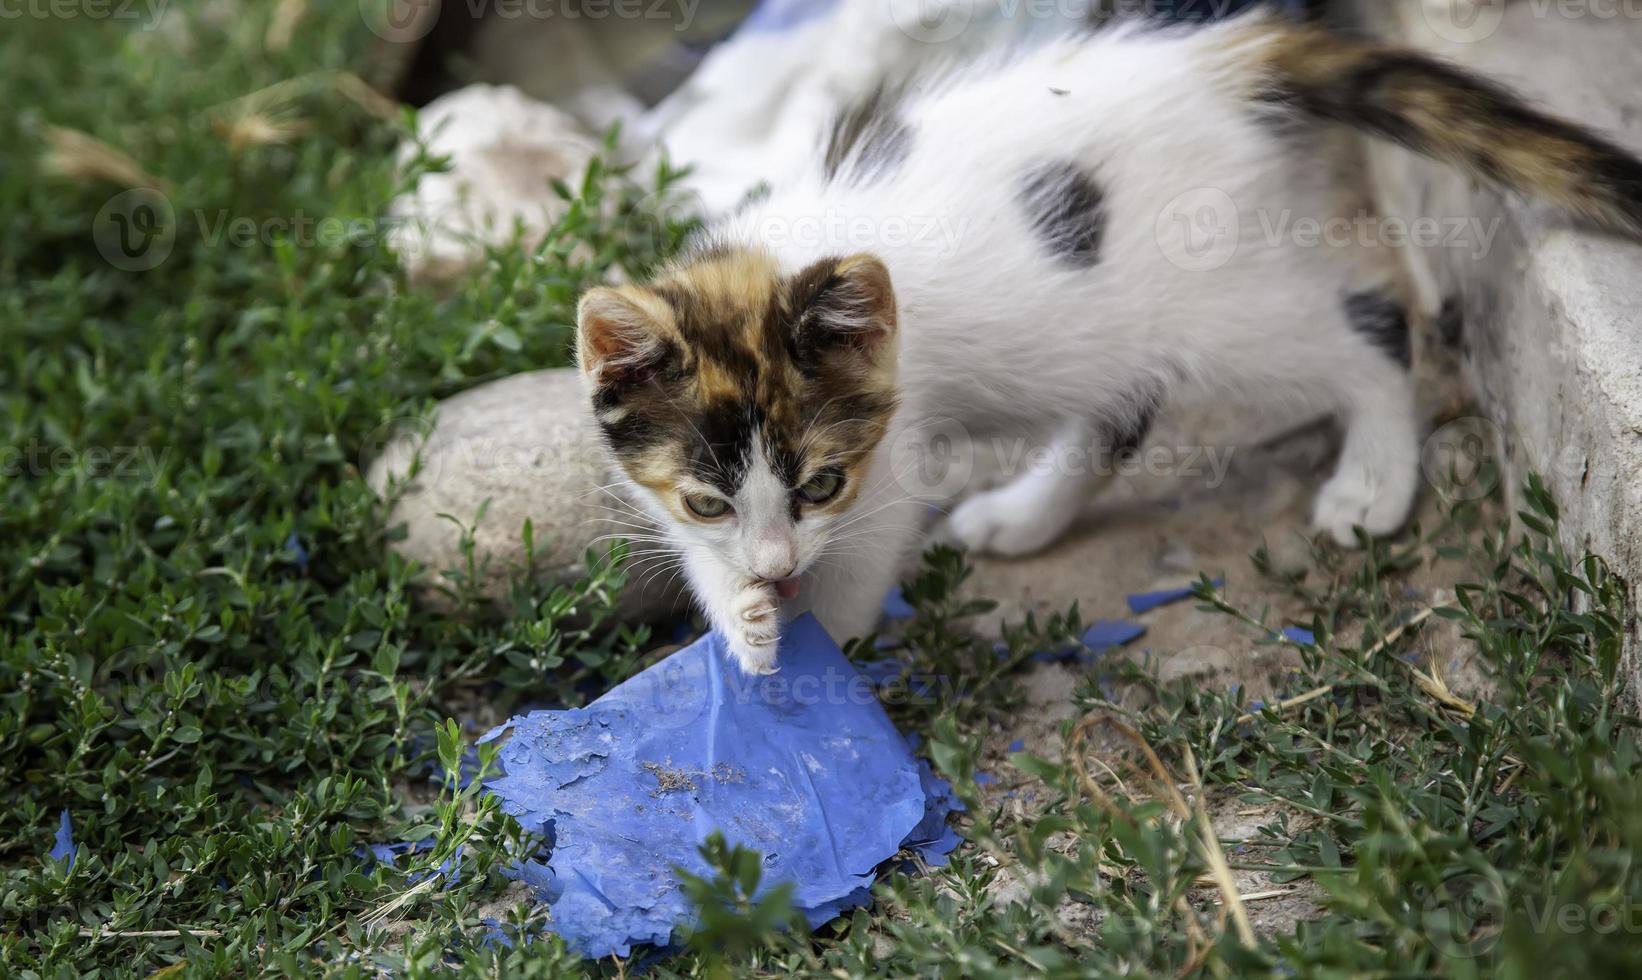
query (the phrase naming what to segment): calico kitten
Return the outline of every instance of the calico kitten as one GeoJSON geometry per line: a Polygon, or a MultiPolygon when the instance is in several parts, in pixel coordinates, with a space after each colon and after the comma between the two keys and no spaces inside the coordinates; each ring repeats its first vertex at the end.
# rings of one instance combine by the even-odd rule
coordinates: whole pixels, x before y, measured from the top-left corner
{"type": "MultiPolygon", "coordinates": [[[[1503,89],[1427,57],[1254,15],[1193,31],[1126,29],[1058,40],[976,69],[873,98],[841,114],[810,172],[793,176],[647,285],[590,290],[579,305],[578,358],[613,460],[680,553],[694,594],[746,671],[773,671],[781,615],[811,609],[840,640],[870,631],[887,588],[919,541],[928,505],[903,471],[939,426],[1037,431],[1050,447],[1134,446],[1163,400],[1234,399],[1337,414],[1346,431],[1340,463],[1315,500],[1314,524],[1343,544],[1400,528],[1416,495],[1419,436],[1398,309],[1357,292],[1339,251],[1266,240],[1250,228],[1261,213],[1328,214],[1330,184],[1316,148],[1326,124],[1345,124],[1443,160],[1501,188],[1536,195],[1611,231],[1642,232],[1642,162],[1593,134],[1529,108],[1503,89]],[[1229,226],[1206,242],[1168,222],[1184,200],[1229,226]]],[[[1034,472],[961,503],[950,524],[969,546],[1007,555],[1037,550],[1066,530],[1099,477],[1097,472],[1034,472]]]]}

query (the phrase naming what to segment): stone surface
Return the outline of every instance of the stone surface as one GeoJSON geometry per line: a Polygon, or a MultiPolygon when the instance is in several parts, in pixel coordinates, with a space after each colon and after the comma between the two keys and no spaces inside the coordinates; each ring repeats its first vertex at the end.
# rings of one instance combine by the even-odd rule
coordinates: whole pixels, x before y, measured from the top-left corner
{"type": "MultiPolygon", "coordinates": [[[[1453,299],[1462,312],[1466,371],[1487,417],[1439,431],[1428,448],[1428,463],[1455,457],[1474,466],[1478,433],[1492,443],[1480,454],[1498,461],[1513,491],[1531,471],[1540,473],[1560,504],[1567,547],[1600,555],[1629,583],[1633,611],[1642,585],[1642,245],[1581,231],[1541,208],[1503,200],[1453,172],[1390,146],[1373,149],[1371,166],[1381,209],[1389,215],[1427,214],[1479,229],[1472,241],[1409,249],[1410,271],[1428,312],[1453,299]]],[[[1360,18],[1373,29],[1510,83],[1546,107],[1596,127],[1631,148],[1642,151],[1642,12],[1628,4],[1586,4],[1359,0],[1360,18]]],[[[1628,625],[1629,674],[1633,693],[1642,691],[1642,633],[1633,614],[1628,625]]]]}
{"type": "MultiPolygon", "coordinates": [[[[405,536],[391,545],[395,551],[425,568],[424,598],[439,605],[458,583],[444,573],[465,568],[460,524],[470,526],[481,573],[477,581],[484,595],[501,600],[515,577],[527,570],[522,533],[525,520],[532,521],[536,554],[530,574],[552,581],[570,581],[586,574],[585,554],[612,533],[639,534],[631,505],[606,486],[613,482],[574,367],[526,373],[471,389],[441,403],[434,424],[414,422],[384,430],[380,450],[368,461],[367,480],[373,488],[395,500],[389,522],[405,526],[405,536]]],[[[651,575],[654,554],[642,551],[633,559],[634,585],[623,595],[622,612],[630,618],[656,620],[683,609],[666,573],[651,575]]]]}

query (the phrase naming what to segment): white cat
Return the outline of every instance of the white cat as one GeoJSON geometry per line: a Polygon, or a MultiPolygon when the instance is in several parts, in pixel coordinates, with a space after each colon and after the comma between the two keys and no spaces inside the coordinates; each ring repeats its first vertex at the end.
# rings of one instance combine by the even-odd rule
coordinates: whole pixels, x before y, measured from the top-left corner
{"type": "MultiPolygon", "coordinates": [[[[747,671],[774,670],[780,617],[810,608],[839,640],[869,632],[903,559],[921,543],[928,499],[950,490],[921,468],[936,435],[1034,431],[1065,460],[1136,445],[1162,401],[1273,402],[1300,417],[1329,410],[1346,430],[1340,463],[1315,500],[1315,525],[1343,545],[1400,528],[1416,495],[1420,433],[1408,377],[1406,324],[1394,303],[1358,289],[1339,250],[1265,233],[1283,215],[1329,216],[1331,181],[1316,149],[1328,124],[1350,125],[1467,169],[1491,184],[1541,197],[1604,227],[1634,234],[1642,227],[1642,162],[1595,135],[1529,109],[1503,89],[1423,56],[1254,15],[1192,29],[1120,28],[1060,39],[874,95],[841,113],[805,172],[780,180],[766,199],[715,226],[700,246],[647,285],[590,291],[581,304],[578,353],[614,461],[682,559],[695,595],[747,671]]],[[[969,547],[1013,556],[1039,549],[1064,532],[1109,465],[1053,466],[962,502],[951,526],[969,547]]]]}

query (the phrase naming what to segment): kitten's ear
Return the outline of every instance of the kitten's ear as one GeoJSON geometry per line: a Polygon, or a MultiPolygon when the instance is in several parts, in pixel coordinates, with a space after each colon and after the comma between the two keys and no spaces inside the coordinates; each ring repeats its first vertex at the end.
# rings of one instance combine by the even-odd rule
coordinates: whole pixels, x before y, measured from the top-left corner
{"type": "Polygon", "coordinates": [[[794,297],[800,312],[795,326],[800,353],[810,357],[831,351],[844,350],[864,355],[871,361],[893,363],[898,319],[896,301],[888,269],[873,255],[862,253],[842,259],[827,259],[816,262],[793,278],[794,297]]]}
{"type": "Polygon", "coordinates": [[[630,291],[601,287],[585,293],[578,307],[577,359],[584,376],[597,388],[631,384],[648,380],[664,366],[673,349],[667,338],[665,324],[671,321],[671,312],[660,299],[630,291]]]}

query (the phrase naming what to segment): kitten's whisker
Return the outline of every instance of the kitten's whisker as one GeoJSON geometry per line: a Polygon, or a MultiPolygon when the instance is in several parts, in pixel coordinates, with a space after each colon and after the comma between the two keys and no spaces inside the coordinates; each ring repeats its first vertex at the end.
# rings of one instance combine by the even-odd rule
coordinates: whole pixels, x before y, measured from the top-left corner
{"type": "Polygon", "coordinates": [[[652,563],[634,570],[633,574],[639,577],[635,585],[639,592],[641,599],[647,594],[648,585],[658,575],[681,567],[681,561],[652,563]]]}
{"type": "Polygon", "coordinates": [[[647,598],[649,588],[658,574],[668,573],[669,577],[665,581],[665,586],[670,586],[677,578],[684,565],[684,561],[681,557],[680,560],[672,564],[659,566],[650,570],[640,584],[640,600],[647,598]]]}
{"type": "Polygon", "coordinates": [[[821,416],[833,403],[844,395],[840,394],[830,398],[812,414],[804,433],[800,438],[798,450],[800,454],[808,446],[810,435],[821,416]]]}
{"type": "Polygon", "coordinates": [[[869,518],[887,509],[904,504],[914,499],[909,495],[899,497],[889,500],[863,513],[850,515],[847,519],[834,526],[831,532],[836,533],[852,527],[869,518]]]}
{"type": "MultiPolygon", "coordinates": [[[[642,553],[648,553],[654,550],[658,546],[664,546],[669,543],[666,539],[658,538],[641,538],[619,533],[599,536],[588,543],[588,547],[594,547],[605,542],[620,541],[649,546],[638,550],[642,553]]],[[[629,560],[634,560],[642,555],[631,556],[629,560]]]]}
{"type": "Polygon", "coordinates": [[[923,528],[919,525],[874,525],[873,527],[867,528],[852,529],[851,533],[835,535],[833,539],[840,542],[861,540],[871,536],[878,536],[885,531],[892,531],[916,533],[922,532],[923,528]]]}
{"type": "Polygon", "coordinates": [[[611,497],[621,506],[612,506],[606,503],[596,503],[591,505],[603,510],[639,516],[648,519],[655,519],[649,513],[635,506],[630,502],[618,497],[611,497]]]}
{"type": "Polygon", "coordinates": [[[615,483],[591,488],[579,496],[583,498],[590,497],[601,492],[627,509],[633,509],[633,503],[625,497],[617,493],[614,488],[629,486],[625,480],[615,483]]]}
{"type": "Polygon", "coordinates": [[[662,533],[665,529],[653,524],[643,525],[611,518],[591,518],[583,522],[584,526],[590,524],[608,525],[632,529],[644,533],[662,533]]]}
{"type": "Polygon", "coordinates": [[[608,514],[591,516],[583,520],[582,524],[605,523],[617,524],[624,526],[641,528],[646,530],[661,531],[665,529],[660,522],[642,515],[612,511],[608,514]]]}

